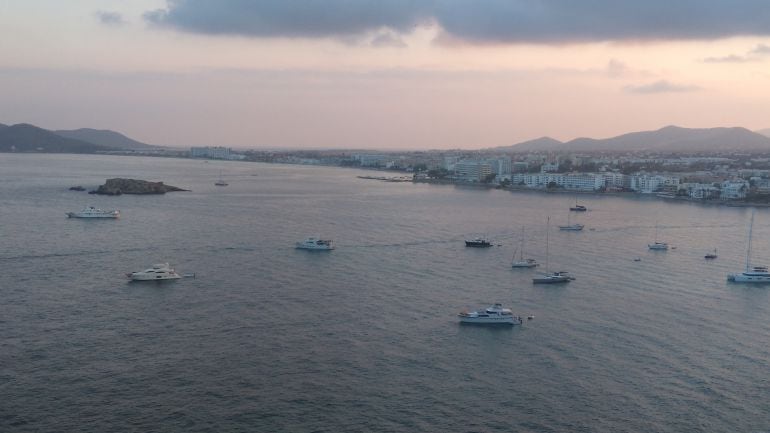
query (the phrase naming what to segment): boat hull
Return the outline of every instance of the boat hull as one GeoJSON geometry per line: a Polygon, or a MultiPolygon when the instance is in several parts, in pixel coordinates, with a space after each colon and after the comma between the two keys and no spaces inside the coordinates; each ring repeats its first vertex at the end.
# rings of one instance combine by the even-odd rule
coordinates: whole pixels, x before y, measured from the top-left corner
{"type": "Polygon", "coordinates": [[[514,268],[533,268],[539,266],[539,264],[538,263],[526,262],[514,262],[516,263],[512,263],[511,267],[514,268]]]}
{"type": "Polygon", "coordinates": [[[513,317],[503,318],[476,318],[460,317],[460,324],[465,325],[473,325],[496,326],[509,326],[520,325],[522,324],[521,320],[517,320],[513,317]]]}
{"type": "Polygon", "coordinates": [[[183,278],[179,275],[158,276],[156,275],[139,275],[129,274],[128,277],[133,281],[156,281],[175,280],[183,278]]]}
{"type": "Polygon", "coordinates": [[[485,248],[490,247],[493,245],[490,243],[480,243],[468,241],[465,241],[465,246],[467,247],[480,248],[485,248]]]}
{"type": "Polygon", "coordinates": [[[770,275],[754,275],[736,274],[728,275],[728,281],[739,283],[766,284],[770,284],[770,275]]]}
{"type": "Polygon", "coordinates": [[[571,279],[567,277],[542,277],[538,278],[533,278],[533,284],[558,284],[567,283],[571,281],[571,279]]]}
{"type": "Polygon", "coordinates": [[[115,219],[119,218],[119,213],[101,214],[85,214],[73,212],[70,212],[66,214],[69,218],[90,218],[111,219],[115,219]]]}

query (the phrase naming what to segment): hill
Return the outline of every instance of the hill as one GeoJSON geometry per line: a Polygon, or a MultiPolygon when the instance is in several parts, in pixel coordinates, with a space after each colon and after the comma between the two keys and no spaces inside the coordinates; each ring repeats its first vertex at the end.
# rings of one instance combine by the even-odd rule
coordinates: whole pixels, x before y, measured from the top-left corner
{"type": "Polygon", "coordinates": [[[765,136],[770,137],[770,128],[768,128],[764,129],[755,131],[757,133],[765,136]]]}
{"type": "Polygon", "coordinates": [[[619,152],[650,151],[695,152],[707,152],[731,150],[738,151],[770,151],[770,137],[765,136],[740,127],[724,128],[726,127],[701,129],[695,128],[685,128],[674,126],[668,126],[655,131],[634,132],[606,139],[578,138],[565,143],[558,144],[551,142],[542,147],[536,147],[536,140],[522,143],[503,149],[510,149],[514,151],[567,151],[590,152],[604,151],[619,152]]]}
{"type": "Polygon", "coordinates": [[[0,128],[0,152],[34,152],[57,153],[91,153],[99,151],[112,150],[113,149],[79,140],[63,137],[52,132],[29,124],[15,124],[17,125],[7,126],[0,128]]]}
{"type": "Polygon", "coordinates": [[[121,150],[143,150],[154,149],[157,147],[137,141],[117,132],[109,130],[100,130],[88,128],[82,128],[73,130],[57,130],[52,132],[63,137],[83,141],[89,143],[121,150]]]}
{"type": "Polygon", "coordinates": [[[523,142],[513,145],[493,148],[496,151],[532,151],[536,150],[543,151],[548,151],[556,149],[564,144],[563,142],[549,137],[542,137],[539,138],[523,142]]]}

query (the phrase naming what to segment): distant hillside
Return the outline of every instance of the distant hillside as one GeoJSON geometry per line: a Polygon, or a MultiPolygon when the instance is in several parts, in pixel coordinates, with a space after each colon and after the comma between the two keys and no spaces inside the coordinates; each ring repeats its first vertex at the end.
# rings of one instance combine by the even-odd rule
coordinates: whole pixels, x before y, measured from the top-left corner
{"type": "Polygon", "coordinates": [[[765,136],[770,137],[770,128],[766,128],[768,129],[764,129],[756,131],[755,132],[757,133],[765,136]]]}
{"type": "Polygon", "coordinates": [[[52,132],[63,137],[79,140],[90,143],[115,149],[126,150],[144,150],[157,148],[154,146],[131,139],[120,133],[109,130],[101,130],[86,128],[73,130],[57,130],[52,132]]]}
{"type": "Polygon", "coordinates": [[[8,127],[8,125],[2,124],[0,122],[0,129],[8,127]]]}
{"type": "Polygon", "coordinates": [[[548,151],[553,150],[563,145],[564,143],[555,139],[548,137],[539,138],[523,142],[513,145],[493,148],[496,151],[531,151],[535,150],[544,151],[548,151]]]}
{"type": "Polygon", "coordinates": [[[704,152],[729,150],[742,151],[770,151],[770,138],[741,127],[697,129],[668,126],[658,130],[630,133],[606,139],[578,138],[562,144],[548,143],[542,147],[535,147],[537,140],[521,143],[504,149],[511,149],[515,151],[577,151],[581,152],[610,151],[619,152],[642,151],[704,152]]]}
{"type": "Polygon", "coordinates": [[[15,124],[17,125],[7,126],[0,128],[0,152],[35,152],[58,153],[89,153],[113,149],[93,144],[79,140],[63,137],[47,130],[28,124],[15,124]]]}

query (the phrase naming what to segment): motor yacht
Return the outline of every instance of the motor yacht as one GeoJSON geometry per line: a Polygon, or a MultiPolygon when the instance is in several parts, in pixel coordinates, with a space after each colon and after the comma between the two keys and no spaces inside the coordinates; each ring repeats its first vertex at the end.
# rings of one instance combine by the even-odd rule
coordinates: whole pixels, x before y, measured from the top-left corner
{"type": "Polygon", "coordinates": [[[174,269],[170,267],[168,263],[159,263],[161,264],[156,264],[149,268],[142,271],[138,271],[132,272],[126,275],[133,281],[150,281],[173,280],[183,278],[174,269]]]}
{"type": "Polygon", "coordinates": [[[296,249],[319,250],[333,250],[334,248],[332,240],[327,240],[319,239],[314,237],[310,237],[301,242],[296,243],[296,249]]]}
{"type": "Polygon", "coordinates": [[[70,218],[119,218],[120,214],[119,210],[105,210],[97,208],[93,206],[89,206],[78,212],[69,212],[65,214],[70,218]]]}
{"type": "Polygon", "coordinates": [[[505,308],[499,303],[495,303],[495,304],[483,310],[469,312],[465,311],[459,313],[460,323],[465,324],[492,325],[521,325],[523,322],[522,317],[513,315],[510,309],[505,308]]]}
{"type": "Polygon", "coordinates": [[[465,240],[465,243],[466,247],[479,247],[483,248],[492,246],[492,242],[487,239],[483,238],[477,238],[475,239],[469,240],[465,240]]]}

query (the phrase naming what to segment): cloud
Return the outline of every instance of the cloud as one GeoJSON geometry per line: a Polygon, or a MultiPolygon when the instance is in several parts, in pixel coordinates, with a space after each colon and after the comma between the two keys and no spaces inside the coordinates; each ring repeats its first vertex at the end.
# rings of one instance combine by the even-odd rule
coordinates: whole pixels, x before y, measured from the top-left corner
{"type": "Polygon", "coordinates": [[[627,65],[623,62],[613,58],[608,63],[606,70],[608,76],[612,78],[617,78],[622,76],[627,73],[628,69],[627,65]]]}
{"type": "Polygon", "coordinates": [[[755,61],[757,59],[749,57],[732,54],[727,56],[717,57],[710,57],[703,59],[703,62],[708,63],[743,63],[755,61]]]}
{"type": "Polygon", "coordinates": [[[407,34],[415,27],[429,18],[428,0],[283,0],[168,0],[167,8],[146,12],[143,17],[153,24],[195,33],[240,35],[259,37],[338,37],[361,34],[385,28],[407,34]]]}
{"type": "Polygon", "coordinates": [[[416,26],[426,23],[434,23],[452,37],[471,42],[556,43],[602,41],[685,39],[713,39],[733,36],[770,35],[770,11],[765,0],[657,0],[635,1],[600,0],[582,1],[566,0],[326,0],[167,0],[166,8],[146,12],[143,17],[152,24],[194,33],[272,37],[334,37],[375,32],[385,29],[408,35],[416,26]]]}
{"type": "Polygon", "coordinates": [[[769,46],[765,44],[758,44],[755,48],[750,51],[750,54],[761,55],[770,55],[770,46],[769,46]]]}
{"type": "Polygon", "coordinates": [[[101,23],[106,25],[117,26],[125,24],[126,22],[120,13],[116,12],[106,11],[100,11],[95,12],[96,17],[101,23]]]}
{"type": "Polygon", "coordinates": [[[703,62],[708,63],[741,63],[761,61],[763,56],[770,55],[770,46],[763,44],[759,44],[752,49],[748,51],[746,55],[740,55],[732,54],[720,57],[710,57],[703,59],[703,62]]]}
{"type": "Polygon", "coordinates": [[[641,94],[675,93],[688,92],[701,90],[701,88],[697,86],[673,84],[666,80],[661,80],[653,83],[640,85],[629,85],[624,88],[627,92],[641,94]]]}
{"type": "Polygon", "coordinates": [[[371,46],[378,47],[406,48],[408,45],[398,36],[390,32],[384,32],[376,35],[370,42],[371,46]]]}

